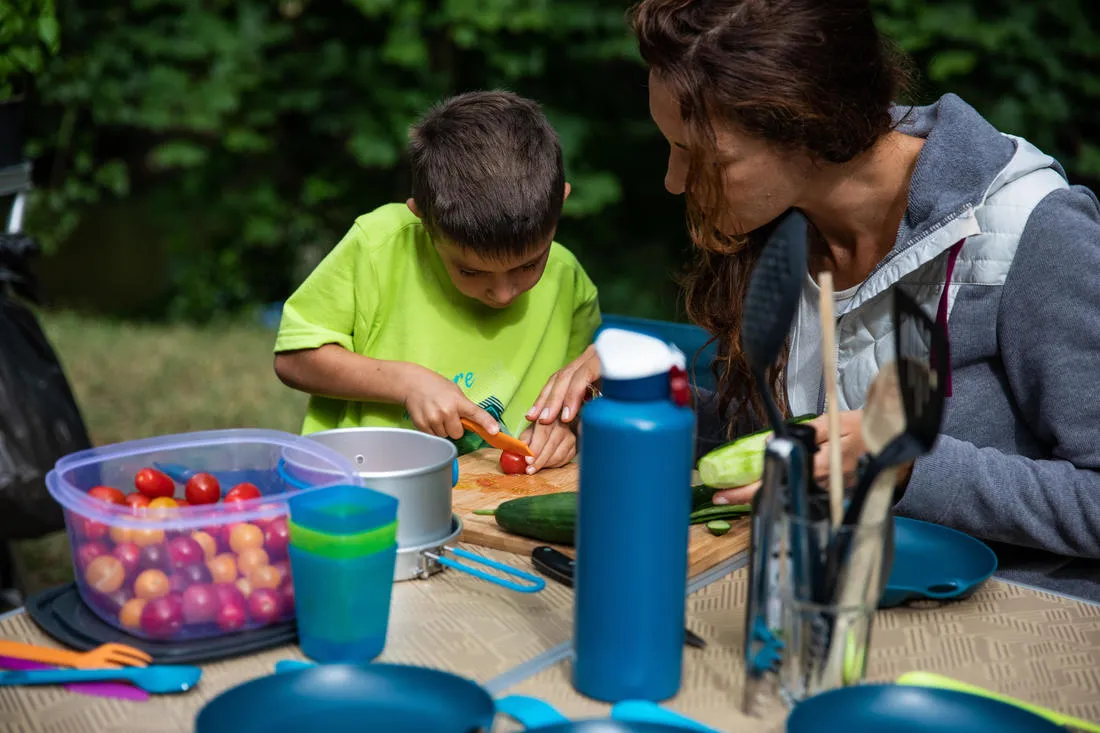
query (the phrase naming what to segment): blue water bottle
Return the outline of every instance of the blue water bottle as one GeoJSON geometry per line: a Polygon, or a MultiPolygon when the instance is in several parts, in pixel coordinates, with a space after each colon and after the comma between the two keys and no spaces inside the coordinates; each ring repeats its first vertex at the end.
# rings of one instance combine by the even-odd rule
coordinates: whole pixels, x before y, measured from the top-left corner
{"type": "Polygon", "coordinates": [[[601,363],[602,393],[584,407],[579,436],[579,493],[576,543],[573,687],[584,696],[611,703],[631,699],[662,701],[674,696],[680,688],[684,640],[691,488],[696,422],[687,385],[684,354],[659,339],[630,330],[605,328],[594,342],[601,363]]]}

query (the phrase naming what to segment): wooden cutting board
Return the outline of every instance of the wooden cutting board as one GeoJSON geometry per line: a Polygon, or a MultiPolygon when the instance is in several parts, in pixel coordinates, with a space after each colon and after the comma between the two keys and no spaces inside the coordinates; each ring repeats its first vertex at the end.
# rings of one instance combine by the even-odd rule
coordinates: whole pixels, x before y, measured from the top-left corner
{"type": "MultiPolygon", "coordinates": [[[[484,449],[459,458],[460,478],[453,491],[453,511],[459,515],[463,523],[462,542],[528,556],[534,547],[548,543],[511,534],[500,528],[493,517],[473,514],[474,510],[494,508],[505,501],[519,497],[578,490],[578,467],[575,462],[560,468],[543,470],[532,476],[503,474],[499,465],[500,450],[484,449]]],[[[732,529],[723,536],[714,536],[702,525],[691,526],[689,536],[689,576],[694,576],[737,554],[747,550],[750,536],[750,524],[747,517],[730,520],[732,529]]],[[[574,555],[572,547],[555,546],[570,555],[574,555]]]]}

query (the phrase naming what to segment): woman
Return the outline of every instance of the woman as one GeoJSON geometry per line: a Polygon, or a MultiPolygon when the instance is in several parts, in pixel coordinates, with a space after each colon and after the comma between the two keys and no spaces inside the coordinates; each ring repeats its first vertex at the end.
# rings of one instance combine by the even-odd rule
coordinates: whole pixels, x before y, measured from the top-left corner
{"type": "MultiPolygon", "coordinates": [[[[829,269],[835,282],[843,461],[850,475],[864,449],[860,435],[861,408],[867,387],[893,351],[889,291],[899,286],[950,326],[952,378],[941,435],[933,451],[903,471],[907,489],[895,512],[957,528],[993,544],[1006,577],[1077,595],[1100,599],[1100,536],[1100,205],[1092,191],[1067,184],[1061,165],[1024,140],[1000,133],[960,98],[948,94],[929,107],[909,108],[891,104],[905,91],[906,67],[876,30],[867,0],[644,0],[632,12],[632,25],[650,71],[650,114],[671,147],[665,186],[672,194],[686,194],[691,234],[698,255],[686,281],[688,315],[717,337],[720,369],[717,399],[700,406],[700,435],[714,443],[764,424],[763,412],[740,347],[741,309],[749,275],[762,247],[762,230],[793,206],[809,219],[810,267],[786,354],[771,374],[777,398],[790,414],[824,411],[815,274],[829,269]]],[[[591,349],[555,376],[528,415],[544,421],[575,416],[587,389],[600,375],[591,349]]],[[[756,485],[717,493],[715,503],[749,501],[756,485]]],[[[818,452],[815,474],[827,477],[827,450],[818,452]]],[[[815,421],[820,443],[827,440],[825,420],[815,421]]]]}

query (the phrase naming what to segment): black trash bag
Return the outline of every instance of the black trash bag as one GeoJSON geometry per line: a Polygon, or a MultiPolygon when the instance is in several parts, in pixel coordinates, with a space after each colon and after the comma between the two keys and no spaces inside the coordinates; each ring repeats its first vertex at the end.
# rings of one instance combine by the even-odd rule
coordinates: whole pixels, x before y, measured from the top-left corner
{"type": "Polygon", "coordinates": [[[33,539],[64,528],[62,510],[46,490],[45,477],[58,459],[70,453],[91,447],[85,424],[61,365],[32,311],[19,298],[39,303],[29,263],[38,250],[32,238],[22,235],[0,235],[0,540],[33,539]]]}

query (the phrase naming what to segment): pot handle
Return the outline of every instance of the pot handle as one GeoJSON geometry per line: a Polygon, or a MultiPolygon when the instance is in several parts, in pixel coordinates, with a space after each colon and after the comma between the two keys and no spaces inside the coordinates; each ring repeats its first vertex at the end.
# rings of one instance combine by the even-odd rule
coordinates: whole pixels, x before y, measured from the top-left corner
{"type": "Polygon", "coordinates": [[[545,580],[539,577],[466,551],[459,548],[444,546],[442,550],[476,563],[482,564],[518,578],[528,581],[530,585],[523,585],[493,575],[486,572],[463,564],[440,553],[425,552],[424,555],[444,565],[469,574],[508,589],[523,593],[531,593],[541,591],[545,586],[545,580]]]}
{"type": "Polygon", "coordinates": [[[460,473],[459,468],[458,460],[456,457],[452,462],[452,489],[458,482],[460,473]]]}
{"type": "Polygon", "coordinates": [[[302,481],[290,475],[286,469],[284,460],[280,457],[276,467],[276,472],[280,479],[290,486],[300,490],[312,488],[312,485],[302,481]]]}

